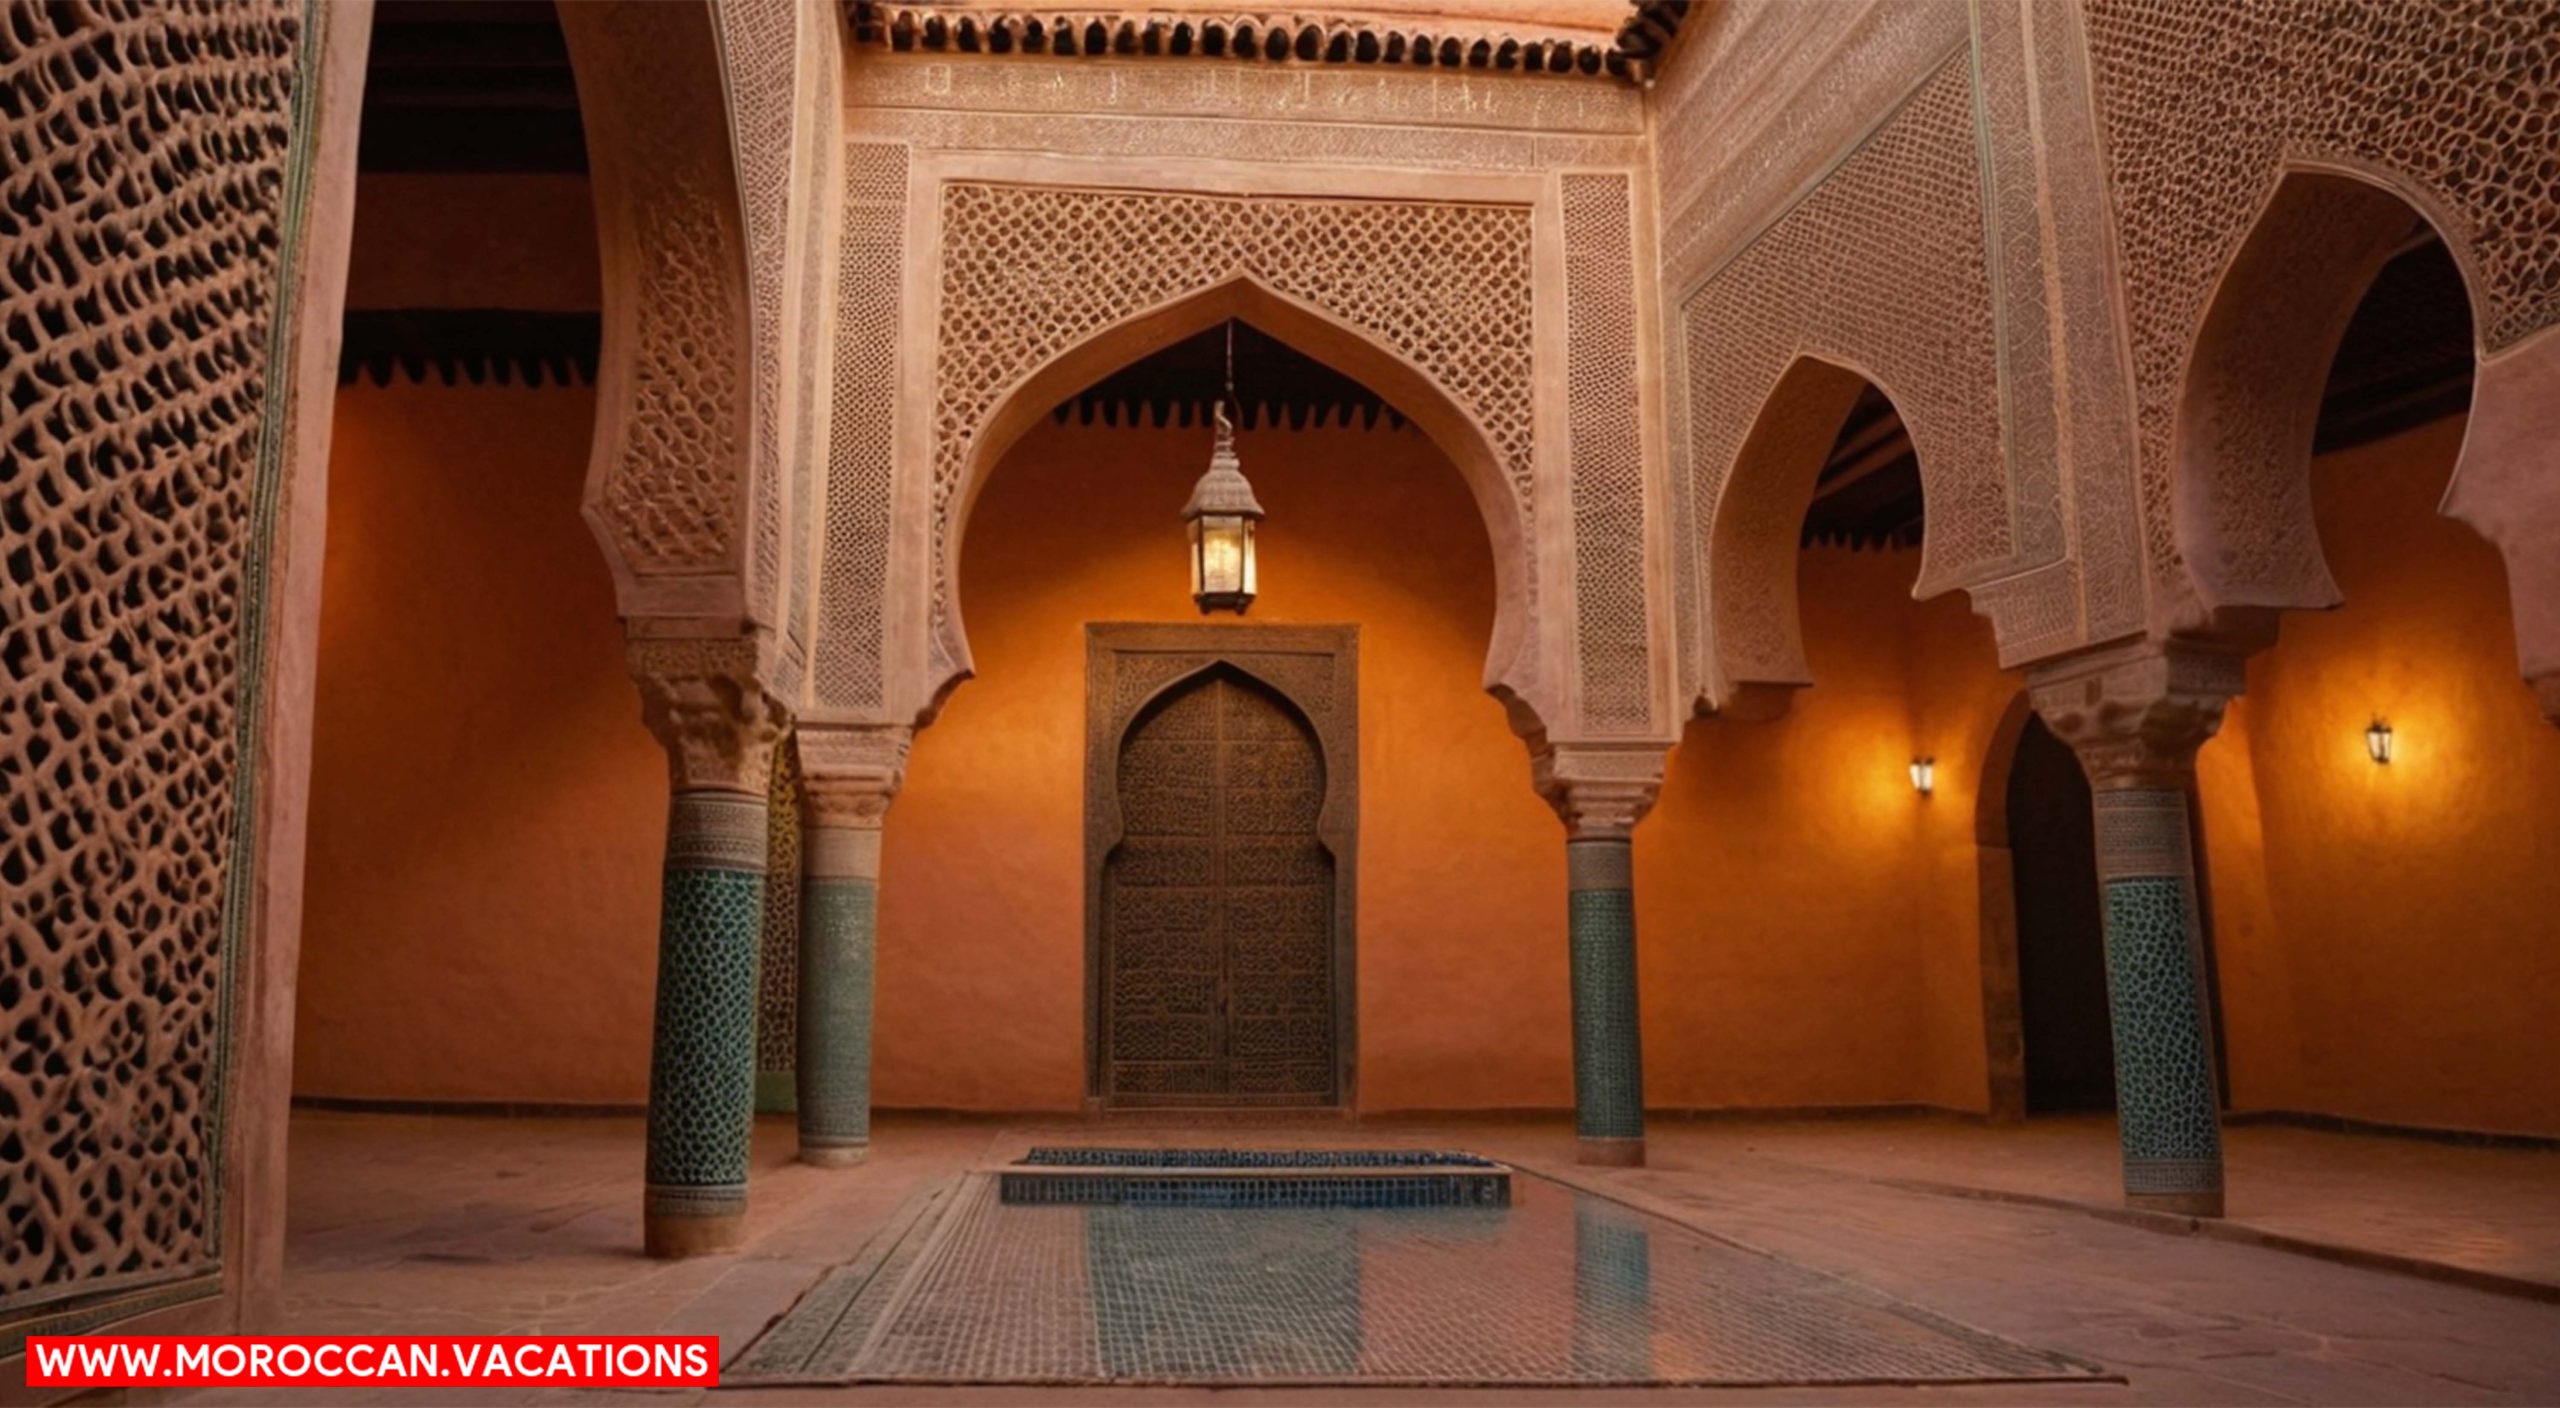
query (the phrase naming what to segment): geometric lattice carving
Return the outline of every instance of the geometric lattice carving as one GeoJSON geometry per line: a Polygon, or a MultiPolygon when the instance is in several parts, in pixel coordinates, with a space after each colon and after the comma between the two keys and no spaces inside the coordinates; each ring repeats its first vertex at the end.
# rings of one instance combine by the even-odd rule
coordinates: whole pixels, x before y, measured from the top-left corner
{"type": "Polygon", "coordinates": [[[824,571],[815,691],[819,704],[833,708],[877,708],[883,703],[883,630],[896,432],[900,318],[909,158],[905,145],[854,141],[843,148],[843,199],[833,356],[833,405],[828,447],[824,571]]]}
{"type": "Polygon", "coordinates": [[[752,483],[754,487],[754,518],[748,598],[755,612],[771,611],[782,562],[780,382],[784,342],[783,309],[787,276],[787,220],[792,180],[795,40],[793,21],[810,7],[741,0],[722,0],[714,6],[730,112],[722,127],[733,143],[744,222],[750,334],[753,339],[752,483]]]}
{"type": "MultiPolygon", "coordinates": [[[[748,315],[739,197],[729,143],[705,138],[729,130],[705,6],[649,4],[590,10],[575,6],[566,30],[577,64],[597,178],[599,223],[628,247],[629,272],[618,276],[608,265],[607,306],[630,319],[629,398],[616,447],[595,504],[626,567],[637,576],[709,572],[737,566],[747,397],[748,315]]],[[[607,360],[616,354],[617,338],[606,337],[607,360]]]]}
{"type": "MultiPolygon", "coordinates": [[[[1682,307],[1694,516],[1703,551],[1727,496],[1803,490],[1801,485],[1728,480],[1766,399],[1795,358],[1809,353],[1867,373],[1894,400],[1917,452],[1930,512],[1921,587],[1925,593],[2006,560],[2014,548],[2000,434],[1997,368],[1969,66],[1961,54],[1945,66],[1820,185],[1708,279],[1682,307]]],[[[1753,613],[1766,639],[1716,643],[1752,660],[1782,660],[1794,653],[1773,615],[1753,613]]]]}
{"type": "Polygon", "coordinates": [[[1620,174],[1567,175],[1560,180],[1566,264],[1567,383],[1575,548],[1576,611],[1581,723],[1596,732],[1643,731],[1650,723],[1651,680],[1646,593],[1645,493],[1638,383],[1636,299],[1630,178],[1620,174]]]}
{"type": "Polygon", "coordinates": [[[796,742],[788,736],[776,747],[768,795],[766,869],[759,958],[756,1036],[756,1070],[761,1075],[795,1070],[802,861],[801,775],[796,742]]]}
{"type": "Polygon", "coordinates": [[[226,903],[241,758],[236,740],[252,679],[255,492],[292,160],[294,72],[304,28],[298,4],[240,3],[191,11],[152,3],[10,8],[0,34],[0,362],[0,744],[0,1310],[208,1269],[217,1262],[226,903]]]}
{"type": "Polygon", "coordinates": [[[1652,118],[1665,294],[1679,298],[1805,187],[1821,178],[1838,153],[1968,42],[1968,5],[1944,0],[1833,0],[1829,3],[1718,6],[1711,21],[1685,27],[1672,53],[1649,76],[1648,108],[1652,118]]]}
{"type": "Polygon", "coordinates": [[[2550,116],[2560,74],[2560,27],[2541,3],[2416,5],[2405,0],[2277,0],[2235,7],[2198,0],[2089,0],[2086,23],[2112,180],[2140,411],[2145,544],[2155,575],[2175,571],[2178,557],[2170,505],[2171,437],[2184,367],[2211,294],[2286,160],[2311,160],[2389,172],[2413,189],[2471,279],[2481,345],[2492,352],[2560,320],[2560,203],[2551,196],[2560,127],[2550,116]]]}
{"type": "Polygon", "coordinates": [[[1969,583],[1973,608],[1993,622],[2004,665],[2139,631],[2147,617],[2148,597],[2140,546],[2133,391],[2123,369],[2123,335],[2103,158],[2077,7],[2032,0],[1999,0],[1974,7],[1974,35],[2003,374],[2003,428],[2018,536],[2018,561],[2012,575],[1969,583]]]}
{"type": "Polygon", "coordinates": [[[1117,321],[1240,276],[1322,309],[1399,353],[1474,417],[1510,481],[1526,544],[1533,543],[1531,220],[1528,207],[1409,201],[1243,197],[951,183],[941,195],[943,275],[934,403],[935,677],[950,670],[949,610],[954,524],[976,438],[1006,391],[1050,359],[1117,321]]]}

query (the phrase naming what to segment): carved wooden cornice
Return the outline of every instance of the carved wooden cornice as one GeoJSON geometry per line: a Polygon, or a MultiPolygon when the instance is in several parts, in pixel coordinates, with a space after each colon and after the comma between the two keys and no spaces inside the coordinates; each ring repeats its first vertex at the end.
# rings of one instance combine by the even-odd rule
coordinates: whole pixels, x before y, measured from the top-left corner
{"type": "Polygon", "coordinates": [[[1251,62],[1412,67],[1625,78],[1640,77],[1647,49],[1630,50],[1629,35],[1644,43],[1650,30],[1635,20],[1613,37],[1545,30],[1529,26],[1477,26],[1432,17],[1399,24],[1383,18],[1252,10],[1199,12],[1128,7],[1037,7],[847,0],[855,43],[899,51],[1221,59],[1251,62]]]}

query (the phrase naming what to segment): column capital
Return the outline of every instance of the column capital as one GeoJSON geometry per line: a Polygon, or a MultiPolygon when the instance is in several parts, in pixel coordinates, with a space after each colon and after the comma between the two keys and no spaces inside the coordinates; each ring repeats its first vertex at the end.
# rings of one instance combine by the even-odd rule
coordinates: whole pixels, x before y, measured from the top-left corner
{"type": "Polygon", "coordinates": [[[1546,745],[1533,755],[1533,774],[1537,790],[1565,823],[1571,840],[1626,839],[1657,800],[1665,772],[1667,749],[1657,743],[1626,745],[1546,745]]]}
{"type": "Polygon", "coordinates": [[[812,829],[878,829],[883,823],[887,809],[901,787],[913,730],[900,725],[820,726],[803,723],[796,736],[802,770],[802,790],[807,823],[812,829]]]}
{"type": "Polygon", "coordinates": [[[788,723],[788,709],[765,692],[759,671],[757,642],[744,636],[719,638],[638,638],[626,642],[626,662],[643,699],[643,721],[667,751],[674,791],[734,791],[762,798],[768,793],[775,749],[788,723]]]}
{"type": "Polygon", "coordinates": [[[2028,671],[2032,708],[2058,738],[2073,748],[2096,791],[2148,788],[2183,789],[2192,776],[2197,750],[2217,732],[2228,702],[2243,692],[2248,647],[2236,644],[2144,641],[2053,662],[2028,671]]]}

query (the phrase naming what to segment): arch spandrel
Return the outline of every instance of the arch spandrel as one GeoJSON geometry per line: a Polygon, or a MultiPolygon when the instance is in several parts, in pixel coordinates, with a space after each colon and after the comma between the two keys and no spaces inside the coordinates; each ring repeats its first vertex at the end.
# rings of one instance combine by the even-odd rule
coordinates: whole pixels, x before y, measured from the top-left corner
{"type": "Polygon", "coordinates": [[[755,610],[745,576],[755,487],[750,461],[754,391],[746,245],[714,19],[705,3],[598,3],[563,6],[561,18],[580,94],[598,225],[603,304],[596,426],[583,509],[614,574],[619,612],[628,620],[697,619],[743,625],[755,610]]]}
{"type": "Polygon", "coordinates": [[[2310,502],[2310,460],[2330,366],[2350,321],[2374,279],[2425,219],[2416,208],[2383,185],[2341,174],[2292,171],[2280,177],[2215,289],[2188,364],[2172,431],[2172,500],[2179,556],[2187,570],[2169,588],[2193,593],[2192,601],[2160,604],[2169,628],[2205,632],[2237,612],[2333,608],[2343,600],[2322,554],[2310,502]]]}
{"type": "MultiPolygon", "coordinates": [[[[2241,589],[2219,562],[2190,562],[2185,437],[2193,363],[2221,292],[2290,171],[2327,172],[2391,189],[2436,227],[2470,284],[2481,363],[2472,424],[2447,507],[2506,549],[2528,675],[2560,674],[2560,638],[2536,645],[2529,581],[2560,582],[2560,565],[2518,556],[2517,548],[2548,541],[2560,514],[2527,486],[2541,474],[2519,462],[2529,437],[2506,428],[2549,424],[2540,402],[2560,373],[2543,369],[2560,351],[2560,211],[2542,174],[2560,154],[2560,131],[2542,117],[2560,64],[2560,33],[2535,6],[2503,7],[2467,0],[2436,6],[2353,0],[2319,6],[2320,23],[2301,23],[2298,7],[2088,0],[2085,18],[2110,181],[2140,432],[2140,506],[2155,633],[2195,629],[2217,595],[2235,598],[2241,589]],[[2494,494],[2467,488],[2483,476],[2502,482],[2494,494]]],[[[2310,599],[2317,584],[2297,569],[2288,583],[2270,566],[2258,594],[2310,599]]]]}
{"type": "Polygon", "coordinates": [[[1812,683],[1801,637],[1798,597],[1798,560],[1804,518],[1829,451],[1869,377],[1828,359],[1806,356],[1796,358],[1779,377],[1754,420],[1719,497],[1710,507],[1706,590],[1711,697],[1720,708],[1754,688],[1789,689],[1812,683]]]}
{"type": "MultiPolygon", "coordinates": [[[[1706,276],[1679,302],[1677,332],[1683,346],[1691,553],[1701,592],[1763,601],[1739,645],[1742,677],[1801,683],[1802,665],[1792,620],[1794,524],[1787,531],[1783,571],[1769,579],[1768,552],[1747,583],[1715,561],[1729,532],[1715,520],[1727,503],[1758,503],[1757,489],[1734,493],[1755,436],[1780,431],[1764,414],[1808,359],[1858,372],[1892,394],[1917,453],[1930,512],[1917,593],[1923,597],[2019,575],[2064,559],[2066,549],[2053,516],[2020,508],[2050,500],[2054,465],[2013,463],[2004,442],[2000,354],[1970,67],[1959,50],[1837,161],[1824,181],[1706,276]]],[[[1726,608],[1706,601],[1692,626],[1685,688],[1692,702],[1717,709],[1730,704],[1726,608]]],[[[2006,648],[2016,626],[1995,615],[2006,648]]]]}
{"type": "Polygon", "coordinates": [[[1482,511],[1495,557],[1498,600],[1486,681],[1525,734],[1544,729],[1553,671],[1541,657],[1537,415],[1533,381],[1533,209],[1525,204],[1230,195],[951,181],[940,194],[939,323],[930,374],[929,499],[924,494],[919,599],[904,615],[926,629],[904,652],[916,674],[905,708],[925,720],[971,667],[957,599],[957,557],[969,507],[990,468],[1029,425],[1097,376],[1231,316],[1248,320],[1380,391],[1456,461],[1482,511]]]}

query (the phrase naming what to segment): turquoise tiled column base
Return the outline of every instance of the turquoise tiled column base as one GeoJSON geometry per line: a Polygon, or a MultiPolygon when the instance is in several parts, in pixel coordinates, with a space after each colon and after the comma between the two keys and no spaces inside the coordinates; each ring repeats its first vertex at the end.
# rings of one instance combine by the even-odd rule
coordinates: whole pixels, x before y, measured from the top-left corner
{"type": "Polygon", "coordinates": [[[869,1145],[876,882],[866,878],[812,878],[804,881],[798,1007],[797,1102],[801,1158],[826,1165],[859,1162],[869,1145]]]}
{"type": "Polygon", "coordinates": [[[664,881],[648,1113],[645,1220],[652,1254],[679,1255],[728,1244],[745,1210],[754,1089],[757,965],[764,880],[761,855],[763,802],[733,794],[679,794],[671,817],[669,855],[664,881]],[[751,859],[725,844],[724,832],[734,831],[748,810],[754,814],[757,854],[751,859]]]}
{"type": "Polygon", "coordinates": [[[2097,795],[2109,1000],[2116,1064],[2118,1113],[2127,1201],[2136,1206],[2203,1216],[2222,1215],[2223,1179],[2216,1086],[2201,960],[2201,937],[2182,791],[2130,789],[2097,795]]]}
{"type": "Polygon", "coordinates": [[[1636,981],[1635,919],[1631,881],[1631,846],[1625,839],[1578,839],[1568,842],[1570,958],[1577,1130],[1583,1162],[1639,1164],[1643,1161],[1643,1098],[1636,981]]]}

